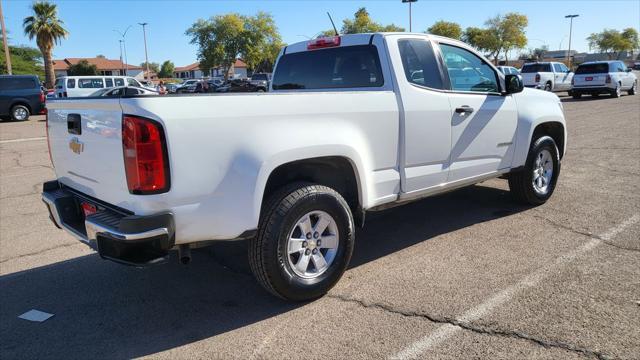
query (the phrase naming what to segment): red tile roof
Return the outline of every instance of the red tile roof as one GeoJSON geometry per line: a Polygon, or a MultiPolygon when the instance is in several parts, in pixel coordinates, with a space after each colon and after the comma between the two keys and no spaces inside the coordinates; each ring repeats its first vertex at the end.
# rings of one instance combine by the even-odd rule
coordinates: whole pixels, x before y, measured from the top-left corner
{"type": "MultiPolygon", "coordinates": [[[[121,69],[125,68],[125,64],[122,61],[103,58],[66,58],[59,60],[53,60],[54,70],[67,70],[69,66],[74,65],[83,60],[87,60],[91,64],[96,65],[98,70],[112,70],[121,69]]],[[[131,70],[142,70],[141,67],[129,64],[127,67],[131,70]]]]}

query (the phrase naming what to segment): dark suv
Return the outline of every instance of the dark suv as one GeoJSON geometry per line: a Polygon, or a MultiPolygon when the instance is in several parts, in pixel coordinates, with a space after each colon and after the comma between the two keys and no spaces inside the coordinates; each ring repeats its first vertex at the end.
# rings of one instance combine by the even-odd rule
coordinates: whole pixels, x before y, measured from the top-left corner
{"type": "Polygon", "coordinates": [[[10,118],[17,121],[23,121],[28,119],[31,114],[45,114],[45,96],[38,77],[34,75],[0,75],[0,118],[10,118]]]}

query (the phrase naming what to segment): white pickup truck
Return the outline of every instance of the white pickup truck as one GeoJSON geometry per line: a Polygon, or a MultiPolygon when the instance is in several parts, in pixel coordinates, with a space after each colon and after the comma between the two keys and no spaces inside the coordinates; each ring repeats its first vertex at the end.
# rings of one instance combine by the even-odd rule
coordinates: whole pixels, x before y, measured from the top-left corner
{"type": "Polygon", "coordinates": [[[289,45],[280,51],[269,94],[215,94],[108,98],[56,99],[48,102],[48,144],[57,179],[43,185],[43,198],[54,222],[97,250],[102,258],[139,266],[163,261],[174,248],[185,263],[190,257],[189,249],[218,240],[249,239],[249,262],[258,281],[272,294],[295,301],[322,297],[338,280],[348,266],[354,247],[355,226],[364,224],[365,213],[386,208],[497,177],[506,177],[516,198],[534,206],[544,203],[554,192],[567,142],[562,104],[555,94],[524,88],[519,75],[504,75],[468,45],[455,40],[423,34],[379,33],[338,36],[289,45]]]}
{"type": "Polygon", "coordinates": [[[574,74],[565,64],[558,62],[535,62],[524,64],[521,70],[525,87],[529,87],[538,89],[542,89],[546,91],[567,91],[571,89],[572,81],[574,74]]]}

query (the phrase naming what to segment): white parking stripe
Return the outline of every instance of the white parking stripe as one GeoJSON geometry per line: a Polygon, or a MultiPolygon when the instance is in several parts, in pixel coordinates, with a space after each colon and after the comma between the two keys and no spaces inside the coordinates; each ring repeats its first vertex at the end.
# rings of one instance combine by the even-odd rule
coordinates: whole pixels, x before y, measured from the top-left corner
{"type": "MultiPolygon", "coordinates": [[[[499,292],[484,302],[464,313],[458,320],[462,322],[471,322],[491,313],[497,307],[512,299],[517,292],[536,286],[539,283],[550,274],[556,273],[563,267],[572,261],[577,257],[589,251],[603,243],[600,239],[609,240],[616,236],[626,228],[640,221],[640,215],[636,214],[615,227],[609,229],[597,238],[592,239],[582,246],[559,257],[555,262],[532,273],[514,285],[499,292]]],[[[420,339],[407,347],[395,355],[390,358],[394,359],[411,359],[419,357],[420,355],[449,338],[462,328],[450,324],[446,324],[439,327],[432,333],[420,339]]]]}
{"type": "Polygon", "coordinates": [[[4,140],[0,141],[0,144],[9,143],[13,143],[22,142],[33,141],[44,140],[47,138],[45,137],[35,137],[33,138],[24,138],[18,139],[4,140]]]}

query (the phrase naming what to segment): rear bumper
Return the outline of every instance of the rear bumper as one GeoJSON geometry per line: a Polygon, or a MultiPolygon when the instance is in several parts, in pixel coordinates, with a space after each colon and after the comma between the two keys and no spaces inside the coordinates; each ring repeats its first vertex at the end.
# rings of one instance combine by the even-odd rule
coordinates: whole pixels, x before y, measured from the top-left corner
{"type": "Polygon", "coordinates": [[[577,87],[575,86],[570,90],[571,94],[584,94],[605,93],[611,93],[615,91],[615,88],[603,85],[604,86],[591,86],[577,87]]]}
{"type": "Polygon", "coordinates": [[[42,199],[49,211],[51,219],[56,226],[67,231],[99,253],[102,258],[111,260],[129,265],[142,266],[160,262],[166,259],[169,251],[175,245],[175,227],[173,214],[169,212],[161,213],[148,216],[139,216],[92,198],[62,185],[57,181],[51,181],[43,184],[42,199]],[[85,217],[80,204],[84,202],[94,205],[98,211],[94,214],[85,217]]]}

